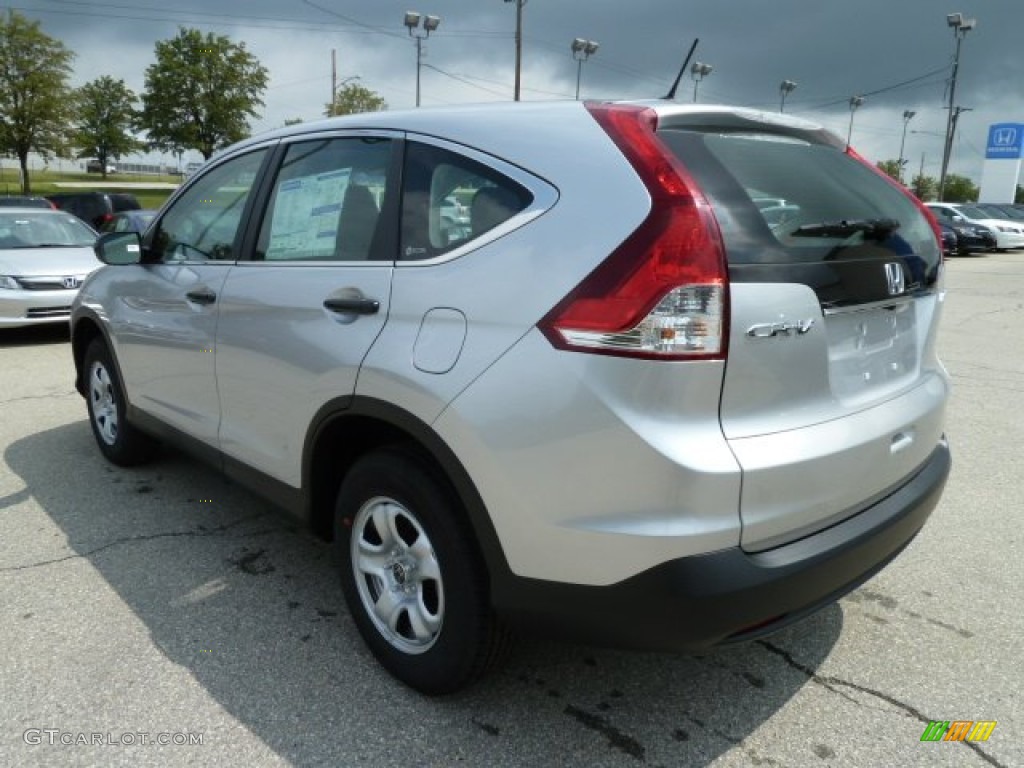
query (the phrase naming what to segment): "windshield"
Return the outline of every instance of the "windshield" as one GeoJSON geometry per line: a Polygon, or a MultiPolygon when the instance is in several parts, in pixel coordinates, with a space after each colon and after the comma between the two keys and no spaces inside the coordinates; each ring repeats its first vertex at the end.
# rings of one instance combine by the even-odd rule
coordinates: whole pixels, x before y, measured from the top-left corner
{"type": "Polygon", "coordinates": [[[50,211],[0,211],[0,249],[17,249],[47,247],[87,247],[92,245],[96,237],[95,232],[73,215],[50,211]]]}
{"type": "Polygon", "coordinates": [[[958,211],[965,217],[971,219],[978,219],[1001,218],[1000,216],[994,215],[974,206],[959,206],[958,211]]]}

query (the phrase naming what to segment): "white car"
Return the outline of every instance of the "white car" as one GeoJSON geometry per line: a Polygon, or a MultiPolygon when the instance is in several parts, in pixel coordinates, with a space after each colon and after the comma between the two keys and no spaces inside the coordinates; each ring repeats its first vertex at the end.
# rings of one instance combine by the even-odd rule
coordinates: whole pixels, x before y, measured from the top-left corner
{"type": "Polygon", "coordinates": [[[0,209],[0,329],[48,323],[67,323],[73,301],[86,277],[101,266],[93,251],[96,233],[74,215],[54,210],[12,207],[0,209]]]}
{"type": "Polygon", "coordinates": [[[991,218],[989,214],[977,207],[967,204],[941,203],[926,203],[927,207],[933,212],[939,221],[950,225],[967,223],[973,225],[985,227],[995,235],[997,250],[1024,248],[1024,222],[1005,219],[991,218]]]}

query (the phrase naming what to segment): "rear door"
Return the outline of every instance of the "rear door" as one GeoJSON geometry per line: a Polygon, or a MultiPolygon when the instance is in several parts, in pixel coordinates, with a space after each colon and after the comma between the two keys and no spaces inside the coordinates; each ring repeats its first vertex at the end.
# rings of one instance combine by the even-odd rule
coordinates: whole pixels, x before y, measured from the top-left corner
{"type": "Polygon", "coordinates": [[[361,363],[383,327],[388,314],[397,238],[397,185],[400,137],[381,133],[351,132],[293,140],[283,147],[283,156],[247,258],[233,269],[224,284],[217,338],[217,378],[222,404],[220,443],[224,453],[292,487],[300,486],[302,452],[308,429],[323,404],[353,394],[361,363]]]}
{"type": "Polygon", "coordinates": [[[940,439],[947,380],[933,350],[940,303],[941,253],[930,222],[910,197],[837,146],[811,134],[752,126],[742,130],[664,130],[661,135],[697,177],[715,207],[729,258],[731,317],[730,345],[720,409],[721,426],[743,470],[741,545],[750,550],[764,549],[799,538],[850,516],[891,492],[926,461],[940,439]]]}

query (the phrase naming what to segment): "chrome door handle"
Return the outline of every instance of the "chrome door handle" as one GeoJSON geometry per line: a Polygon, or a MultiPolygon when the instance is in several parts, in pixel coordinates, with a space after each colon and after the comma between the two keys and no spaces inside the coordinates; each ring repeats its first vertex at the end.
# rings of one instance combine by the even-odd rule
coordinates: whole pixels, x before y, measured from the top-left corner
{"type": "Polygon", "coordinates": [[[370,298],[328,298],[323,302],[323,306],[330,311],[345,314],[361,314],[365,315],[376,314],[380,308],[380,301],[370,298]]]}

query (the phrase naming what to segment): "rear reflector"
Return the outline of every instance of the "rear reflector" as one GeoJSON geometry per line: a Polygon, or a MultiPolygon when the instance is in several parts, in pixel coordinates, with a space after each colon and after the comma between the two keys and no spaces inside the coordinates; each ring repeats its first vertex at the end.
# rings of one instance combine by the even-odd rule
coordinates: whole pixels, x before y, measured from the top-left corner
{"type": "Polygon", "coordinates": [[[633,167],[651,195],[651,209],[641,225],[542,320],[539,327],[553,345],[561,349],[661,360],[724,359],[727,350],[728,286],[723,243],[713,212],[694,180],[655,134],[657,115],[652,109],[633,105],[589,104],[585,105],[633,167]]]}

